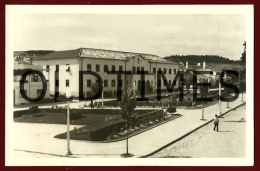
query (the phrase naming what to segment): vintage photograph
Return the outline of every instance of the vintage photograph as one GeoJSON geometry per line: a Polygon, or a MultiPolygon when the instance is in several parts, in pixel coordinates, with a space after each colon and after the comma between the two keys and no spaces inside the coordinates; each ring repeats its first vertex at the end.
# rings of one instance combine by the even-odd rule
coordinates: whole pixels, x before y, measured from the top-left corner
{"type": "Polygon", "coordinates": [[[183,6],[59,6],[30,6],[6,6],[6,88],[9,95],[6,100],[6,165],[182,165],[253,165],[253,59],[253,5],[243,5],[201,6],[197,5],[183,6]]]}

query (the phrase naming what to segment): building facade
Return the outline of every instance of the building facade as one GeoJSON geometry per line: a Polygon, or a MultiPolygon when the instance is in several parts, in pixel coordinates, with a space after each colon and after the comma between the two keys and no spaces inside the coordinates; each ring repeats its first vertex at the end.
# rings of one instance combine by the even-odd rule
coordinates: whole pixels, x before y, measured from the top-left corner
{"type": "MultiPolygon", "coordinates": [[[[137,71],[146,71],[149,73],[145,75],[145,82],[150,84],[155,92],[157,88],[156,71],[162,70],[168,82],[171,85],[178,71],[179,64],[164,59],[156,55],[136,53],[106,50],[85,48],[81,48],[79,49],[53,52],[46,55],[36,57],[32,61],[32,65],[41,65],[44,69],[43,73],[50,84],[50,94],[55,95],[55,89],[59,91],[59,96],[74,97],[79,97],[79,83],[80,71],[91,71],[97,73],[102,79],[104,93],[110,94],[116,96],[117,90],[117,86],[121,86],[122,89],[130,87],[137,93],[141,91],[141,76],[137,71]],[[116,74],[108,74],[108,71],[131,71],[131,74],[121,75],[121,80],[123,81],[118,82],[116,74]]],[[[82,84],[84,95],[91,90],[91,85],[97,82],[97,78],[91,75],[84,74],[83,77],[82,84]]],[[[161,85],[162,90],[167,90],[164,82],[161,85]]],[[[179,81],[177,81],[175,89],[179,88],[179,81]]]]}
{"type": "MultiPolygon", "coordinates": [[[[18,105],[22,104],[31,103],[28,101],[23,97],[22,96],[20,92],[21,87],[20,86],[20,81],[22,77],[23,74],[30,70],[34,70],[38,71],[42,73],[43,68],[40,66],[36,66],[32,65],[26,60],[24,60],[23,56],[16,56],[14,62],[14,67],[13,84],[13,101],[14,105],[18,105]]],[[[38,98],[41,94],[43,89],[43,85],[42,80],[40,76],[36,74],[31,74],[26,77],[26,78],[24,82],[24,90],[26,95],[30,98],[34,99],[38,98]]],[[[43,98],[50,98],[49,88],[49,84],[47,81],[47,87],[45,95],[43,98]]]]}

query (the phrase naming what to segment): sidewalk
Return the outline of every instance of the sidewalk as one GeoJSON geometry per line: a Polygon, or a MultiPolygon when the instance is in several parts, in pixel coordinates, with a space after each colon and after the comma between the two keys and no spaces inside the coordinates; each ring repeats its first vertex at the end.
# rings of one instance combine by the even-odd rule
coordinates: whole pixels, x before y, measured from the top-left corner
{"type": "MultiPolygon", "coordinates": [[[[173,120],[136,136],[129,138],[129,153],[134,154],[134,157],[142,157],[153,153],[177,140],[190,133],[196,129],[211,121],[218,112],[219,106],[215,104],[204,109],[204,117],[206,120],[201,121],[202,110],[200,109],[189,110],[181,109],[177,109],[177,113],[184,115],[176,120],[173,120]]],[[[66,125],[40,124],[14,123],[14,134],[15,140],[14,145],[14,149],[18,150],[50,154],[64,156],[67,150],[67,141],[53,138],[55,135],[66,131],[66,125]]],[[[71,157],[78,157],[91,158],[95,157],[104,158],[112,158],[110,157],[118,158],[121,154],[126,152],[126,142],[125,140],[117,142],[107,143],[88,142],[84,141],[70,140],[71,145],[70,149],[73,154],[71,157]]],[[[230,108],[226,108],[226,102],[222,102],[221,110],[223,114],[242,104],[246,103],[241,101],[241,96],[235,101],[229,103],[230,108]]],[[[245,101],[247,95],[244,95],[244,101],[245,101]]],[[[69,129],[73,129],[72,125],[69,129]]]]}

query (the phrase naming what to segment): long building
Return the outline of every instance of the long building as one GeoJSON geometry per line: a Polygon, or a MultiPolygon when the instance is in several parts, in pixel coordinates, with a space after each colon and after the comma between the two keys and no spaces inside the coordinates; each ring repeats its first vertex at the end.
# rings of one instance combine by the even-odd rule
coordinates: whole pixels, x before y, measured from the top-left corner
{"type": "MultiPolygon", "coordinates": [[[[79,97],[79,71],[93,71],[100,75],[103,81],[104,87],[104,94],[112,95],[116,96],[117,90],[117,85],[121,84],[122,88],[127,87],[131,87],[137,94],[141,89],[141,79],[140,74],[137,74],[138,71],[148,71],[149,74],[145,74],[145,82],[150,84],[155,92],[157,88],[156,77],[157,70],[163,71],[168,81],[171,85],[178,71],[179,64],[164,59],[156,55],[139,53],[126,52],[107,50],[87,48],[78,48],[80,49],[71,50],[57,51],[44,55],[33,58],[31,63],[34,65],[41,65],[44,69],[43,73],[50,84],[50,94],[54,96],[58,86],[59,95],[69,97],[79,97]],[[107,71],[132,71],[132,75],[126,75],[122,74],[122,83],[117,83],[117,74],[108,74],[107,71]]],[[[97,81],[96,77],[89,75],[83,75],[83,81],[82,79],[83,92],[89,92],[91,85],[97,81]]],[[[166,90],[165,83],[162,83],[162,90],[166,90]]],[[[179,80],[177,83],[175,88],[179,88],[179,80]]]]}

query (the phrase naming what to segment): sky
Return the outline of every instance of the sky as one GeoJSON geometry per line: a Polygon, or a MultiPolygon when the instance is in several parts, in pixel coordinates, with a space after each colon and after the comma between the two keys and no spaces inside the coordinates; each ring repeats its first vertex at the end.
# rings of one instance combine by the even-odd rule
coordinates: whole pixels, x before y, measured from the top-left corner
{"type": "Polygon", "coordinates": [[[67,50],[81,48],[79,47],[111,50],[152,54],[163,57],[171,55],[217,55],[229,58],[235,60],[239,60],[243,51],[243,44],[246,39],[246,20],[244,15],[226,14],[205,14],[203,15],[195,14],[106,14],[20,14],[15,16],[14,25],[14,48],[16,51],[33,50],[67,50]]]}

